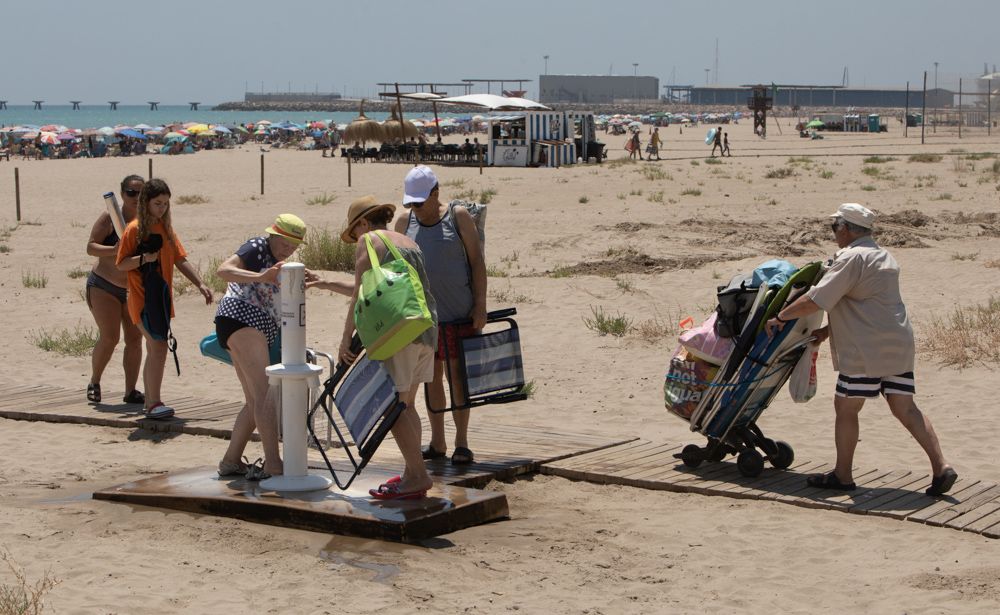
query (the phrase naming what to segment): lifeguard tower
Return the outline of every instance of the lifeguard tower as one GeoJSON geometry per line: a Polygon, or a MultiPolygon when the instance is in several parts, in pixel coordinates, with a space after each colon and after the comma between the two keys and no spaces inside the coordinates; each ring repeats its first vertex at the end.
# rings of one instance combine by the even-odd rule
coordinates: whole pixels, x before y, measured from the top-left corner
{"type": "Polygon", "coordinates": [[[754,125],[754,133],[766,138],[766,118],[767,112],[773,108],[773,96],[769,93],[770,87],[760,84],[753,87],[752,92],[752,96],[748,98],[748,108],[753,111],[754,125]]]}

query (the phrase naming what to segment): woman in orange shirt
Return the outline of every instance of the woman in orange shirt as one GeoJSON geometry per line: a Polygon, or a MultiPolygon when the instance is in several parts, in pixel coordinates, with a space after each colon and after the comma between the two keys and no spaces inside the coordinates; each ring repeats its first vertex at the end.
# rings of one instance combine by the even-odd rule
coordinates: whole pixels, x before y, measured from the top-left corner
{"type": "Polygon", "coordinates": [[[162,179],[152,179],[144,185],[140,194],[136,219],[128,224],[119,245],[116,263],[119,270],[127,272],[128,296],[127,305],[130,318],[139,328],[146,340],[146,359],[143,369],[143,380],[145,388],[145,400],[143,413],[146,417],[159,419],[173,416],[174,410],[162,402],[160,391],[168,349],[169,320],[174,314],[172,295],[172,282],[174,265],[201,292],[208,305],[213,301],[212,291],[206,286],[195,269],[187,260],[187,255],[179,238],[172,228],[170,212],[170,189],[162,179]],[[146,296],[146,282],[158,275],[164,291],[163,300],[146,296]]]}

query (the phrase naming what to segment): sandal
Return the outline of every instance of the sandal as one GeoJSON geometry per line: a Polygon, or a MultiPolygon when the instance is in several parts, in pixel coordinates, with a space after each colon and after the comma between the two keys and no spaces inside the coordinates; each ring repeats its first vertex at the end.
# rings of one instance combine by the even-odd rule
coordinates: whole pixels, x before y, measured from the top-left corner
{"type": "Polygon", "coordinates": [[[164,419],[172,417],[175,413],[174,409],[166,405],[161,401],[148,408],[143,409],[141,413],[145,418],[152,419],[164,419]]]}
{"type": "Polygon", "coordinates": [[[421,453],[424,460],[440,459],[446,457],[446,452],[436,450],[433,446],[429,445],[422,449],[421,453]]]}
{"type": "Polygon", "coordinates": [[[466,465],[471,464],[474,460],[473,452],[468,447],[456,447],[452,455],[451,460],[451,465],[466,465]]]}
{"type": "Polygon", "coordinates": [[[135,389],[134,389],[123,397],[123,402],[129,404],[143,404],[145,401],[145,397],[143,393],[135,389]]]}
{"type": "Polygon", "coordinates": [[[263,458],[259,458],[251,464],[246,457],[243,457],[244,462],[248,465],[245,474],[246,481],[259,481],[271,478],[270,474],[264,470],[264,462],[263,458]]]}
{"type": "Polygon", "coordinates": [[[395,482],[381,484],[377,489],[369,489],[370,496],[379,500],[411,500],[424,498],[427,494],[427,490],[423,490],[408,492],[402,492],[399,487],[399,483],[395,482]]]}
{"type": "Polygon", "coordinates": [[[90,383],[87,387],[87,397],[88,401],[97,403],[101,402],[102,396],[101,391],[101,387],[99,383],[90,383]]]}
{"type": "Polygon", "coordinates": [[[223,460],[219,462],[217,472],[220,477],[241,476],[246,475],[248,468],[247,464],[240,462],[236,462],[234,463],[223,460]]]}
{"type": "Polygon", "coordinates": [[[847,491],[852,491],[856,489],[856,483],[842,483],[837,477],[834,471],[823,474],[815,474],[808,477],[806,482],[811,487],[834,490],[847,491]]]}
{"type": "Polygon", "coordinates": [[[958,477],[957,473],[954,469],[949,467],[943,471],[941,475],[933,477],[931,485],[925,491],[926,494],[933,497],[937,497],[943,495],[949,491],[953,486],[958,477]]]}

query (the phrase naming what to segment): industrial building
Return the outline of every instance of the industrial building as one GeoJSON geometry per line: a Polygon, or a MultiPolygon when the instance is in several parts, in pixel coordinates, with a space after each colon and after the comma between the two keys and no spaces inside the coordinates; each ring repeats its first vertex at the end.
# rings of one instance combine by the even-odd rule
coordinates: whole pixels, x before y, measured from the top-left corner
{"type": "Polygon", "coordinates": [[[539,103],[577,103],[606,104],[624,101],[655,100],[659,99],[659,78],[650,76],[569,75],[539,75],[539,103]]]}
{"type": "MultiPolygon", "coordinates": [[[[905,88],[853,88],[849,87],[790,84],[777,84],[772,87],[775,107],[823,107],[902,108],[907,106],[907,92],[905,88]]],[[[666,85],[664,99],[668,101],[705,106],[734,106],[745,107],[752,94],[753,85],[742,85],[737,87],[666,85]]],[[[956,92],[939,88],[927,90],[927,107],[949,108],[955,104],[956,92]]],[[[922,90],[911,86],[908,97],[909,107],[916,108],[923,104],[922,90]]]]}

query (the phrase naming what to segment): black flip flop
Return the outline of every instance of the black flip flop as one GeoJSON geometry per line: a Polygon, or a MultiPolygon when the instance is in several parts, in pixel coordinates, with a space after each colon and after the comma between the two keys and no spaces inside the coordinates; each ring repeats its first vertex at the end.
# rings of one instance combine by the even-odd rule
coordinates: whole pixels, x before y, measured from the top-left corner
{"type": "Polygon", "coordinates": [[[823,474],[816,474],[812,475],[807,478],[807,484],[811,487],[834,490],[845,491],[852,491],[856,489],[856,483],[842,483],[837,477],[834,471],[823,474]]]}
{"type": "Polygon", "coordinates": [[[451,465],[466,465],[471,464],[474,460],[473,452],[468,447],[457,447],[454,451],[451,458],[451,465]]]}
{"type": "Polygon", "coordinates": [[[130,404],[142,404],[146,401],[143,393],[134,389],[123,397],[123,402],[130,404]]]}
{"type": "Polygon", "coordinates": [[[100,384],[90,383],[87,387],[87,399],[92,402],[98,403],[101,402],[102,397],[100,384]]]}
{"type": "Polygon", "coordinates": [[[956,471],[952,468],[947,468],[941,475],[933,477],[931,485],[925,491],[926,494],[933,497],[937,497],[945,494],[952,488],[958,476],[956,471]]]}
{"type": "Polygon", "coordinates": [[[429,445],[421,450],[423,460],[431,460],[444,458],[446,456],[446,452],[436,450],[433,446],[429,445]]]}

